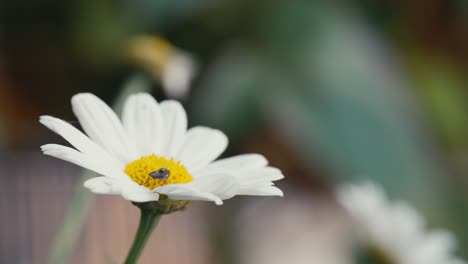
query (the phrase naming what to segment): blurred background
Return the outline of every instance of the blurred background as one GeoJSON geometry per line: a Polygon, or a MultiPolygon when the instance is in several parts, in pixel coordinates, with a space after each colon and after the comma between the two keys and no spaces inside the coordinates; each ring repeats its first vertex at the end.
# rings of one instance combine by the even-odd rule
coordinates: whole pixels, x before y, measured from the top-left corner
{"type": "Polygon", "coordinates": [[[130,247],[139,217],[138,210],[120,197],[92,195],[82,187],[82,181],[91,175],[75,166],[40,154],[39,145],[63,140],[38,124],[38,116],[44,114],[60,117],[78,125],[71,111],[70,97],[79,92],[92,92],[118,108],[122,92],[149,91],[159,100],[174,98],[181,100],[188,112],[190,124],[208,125],[223,130],[231,139],[226,155],[255,152],[263,154],[287,176],[277,185],[285,191],[285,198],[236,197],[220,207],[207,203],[195,203],[187,210],[163,218],[144,253],[141,263],[247,264],[288,263],[348,264],[344,242],[349,222],[334,198],[335,187],[342,182],[369,179],[382,185],[392,198],[408,200],[426,216],[429,228],[450,228],[459,240],[459,256],[468,257],[468,3],[462,0],[391,1],[353,0],[332,1],[282,0],[136,0],[14,1],[2,0],[0,4],[0,263],[121,263],[130,247]]]}

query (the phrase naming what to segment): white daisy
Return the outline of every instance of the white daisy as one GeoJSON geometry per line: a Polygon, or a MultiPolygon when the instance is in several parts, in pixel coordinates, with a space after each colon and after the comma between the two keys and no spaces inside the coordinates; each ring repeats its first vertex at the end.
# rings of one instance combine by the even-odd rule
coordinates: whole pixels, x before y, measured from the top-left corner
{"type": "Polygon", "coordinates": [[[135,202],[157,201],[161,198],[173,200],[199,200],[212,201],[219,205],[226,199],[239,195],[283,196],[283,192],[271,183],[284,177],[279,169],[268,166],[267,160],[260,154],[245,154],[215,161],[227,147],[228,139],[222,131],[200,126],[187,129],[187,119],[185,111],[179,102],[170,100],[159,103],[150,95],[143,93],[132,95],[126,100],[121,121],[111,108],[93,94],[83,93],[74,96],[71,101],[73,110],[87,136],[79,130],[65,121],[49,116],[41,116],[40,122],[67,140],[74,148],[53,144],[48,144],[41,147],[45,154],[73,163],[102,175],[85,181],[84,186],[96,193],[105,194],[121,194],[125,199],[135,202]]]}
{"type": "Polygon", "coordinates": [[[456,247],[456,241],[451,233],[445,230],[429,231],[425,230],[425,222],[421,215],[412,207],[408,204],[404,202],[390,202],[381,188],[371,183],[365,183],[360,185],[346,185],[341,187],[338,192],[338,199],[340,203],[348,212],[353,220],[356,233],[363,244],[375,254],[375,257],[383,263],[398,264],[461,264],[465,262],[451,255],[456,247]]]}

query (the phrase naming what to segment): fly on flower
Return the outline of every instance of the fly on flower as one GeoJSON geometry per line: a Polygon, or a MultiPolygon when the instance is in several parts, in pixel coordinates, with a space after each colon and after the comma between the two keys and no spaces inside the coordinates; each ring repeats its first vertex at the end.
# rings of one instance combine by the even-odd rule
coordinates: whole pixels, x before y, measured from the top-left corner
{"type": "Polygon", "coordinates": [[[41,147],[44,154],[70,162],[102,175],[85,181],[84,186],[96,193],[105,194],[118,194],[133,202],[140,203],[160,200],[185,202],[192,200],[212,201],[219,205],[225,200],[237,195],[283,196],[283,192],[272,183],[284,177],[279,169],[268,166],[267,160],[260,154],[247,154],[216,160],[227,147],[228,140],[224,133],[215,129],[199,126],[188,129],[186,112],[179,102],[170,100],[159,103],[150,95],[143,93],[132,95],[127,99],[120,119],[109,106],[93,94],[83,93],[74,96],[71,101],[73,110],[86,134],[63,120],[49,116],[41,116],[40,122],[69,142],[74,148],[53,144],[48,144],[41,147]]]}

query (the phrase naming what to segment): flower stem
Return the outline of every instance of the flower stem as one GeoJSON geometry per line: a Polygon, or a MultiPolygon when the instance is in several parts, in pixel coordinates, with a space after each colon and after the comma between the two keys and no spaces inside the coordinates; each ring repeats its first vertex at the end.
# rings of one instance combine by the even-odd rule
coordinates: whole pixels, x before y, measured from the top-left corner
{"type": "Polygon", "coordinates": [[[147,208],[139,207],[141,211],[141,216],[139,226],[136,234],[134,240],[133,244],[129,252],[125,261],[125,264],[136,264],[139,258],[142,253],[148,239],[154,229],[158,224],[161,217],[161,213],[156,210],[152,210],[147,208]]]}

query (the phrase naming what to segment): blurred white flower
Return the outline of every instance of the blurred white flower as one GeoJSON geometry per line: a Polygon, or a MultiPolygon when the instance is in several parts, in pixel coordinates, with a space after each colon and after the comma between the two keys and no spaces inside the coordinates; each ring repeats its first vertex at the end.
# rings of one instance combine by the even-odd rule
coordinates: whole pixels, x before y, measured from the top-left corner
{"type": "Polygon", "coordinates": [[[347,210],[353,221],[356,234],[365,248],[370,249],[376,253],[377,257],[383,259],[383,263],[400,264],[462,264],[466,263],[452,255],[456,245],[455,239],[450,232],[443,230],[428,231],[425,227],[425,222],[422,216],[412,207],[408,204],[402,201],[392,202],[388,200],[383,189],[372,183],[363,183],[365,184],[355,185],[350,184],[342,186],[338,191],[338,199],[341,205],[347,210]]]}
{"type": "Polygon", "coordinates": [[[131,40],[129,47],[129,54],[131,59],[146,69],[155,79],[160,80],[167,96],[171,98],[182,99],[188,95],[191,82],[198,71],[198,64],[192,55],[174,46],[163,38],[151,36],[139,36],[131,40]]]}
{"type": "Polygon", "coordinates": [[[181,50],[177,50],[171,57],[163,69],[162,74],[162,84],[165,89],[168,96],[172,98],[184,98],[188,95],[191,82],[195,75],[197,71],[197,64],[193,57],[189,54],[181,50]]]}
{"type": "Polygon", "coordinates": [[[41,146],[44,154],[68,161],[103,175],[86,181],[84,185],[95,193],[110,194],[121,194],[125,199],[137,202],[145,202],[168,198],[172,200],[202,200],[213,201],[217,204],[236,195],[267,195],[282,196],[283,192],[271,183],[284,177],[279,169],[267,166],[267,160],[259,154],[245,154],[215,161],[227,147],[228,139],[221,131],[205,127],[198,126],[187,130],[187,118],[185,110],[179,102],[170,100],[159,103],[149,94],[141,93],[128,97],[123,110],[122,122],[109,106],[91,93],[77,94],[72,99],[73,110],[87,136],[65,121],[49,116],[42,116],[40,122],[67,140],[75,149],[55,144],[41,146]]]}

